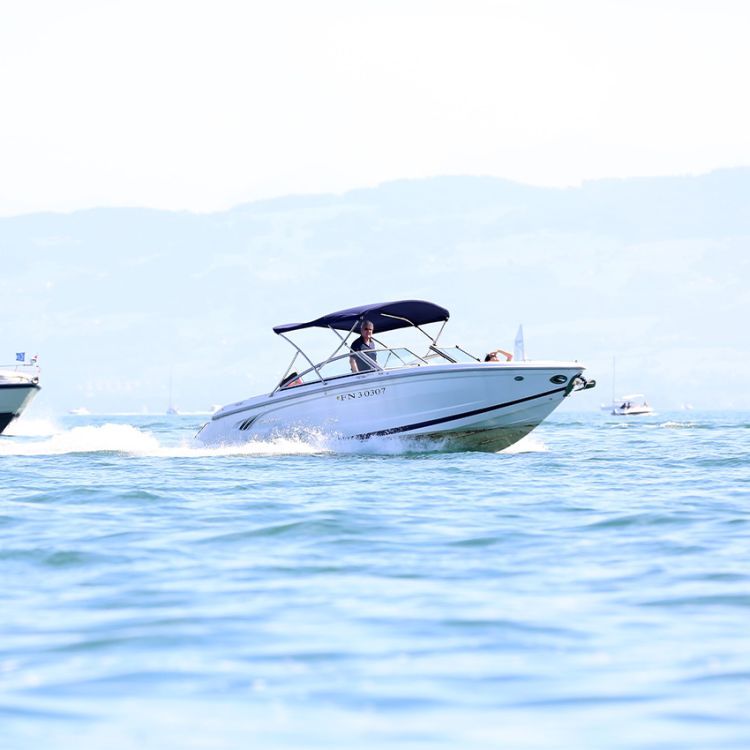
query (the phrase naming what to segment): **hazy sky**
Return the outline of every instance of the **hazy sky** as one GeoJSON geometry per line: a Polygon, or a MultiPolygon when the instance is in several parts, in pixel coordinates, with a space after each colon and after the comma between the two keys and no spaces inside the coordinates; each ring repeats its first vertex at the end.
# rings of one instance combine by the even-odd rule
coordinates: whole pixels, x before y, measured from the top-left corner
{"type": "Polygon", "coordinates": [[[211,211],[254,199],[299,192],[341,191],[397,178],[453,174],[485,174],[543,185],[575,184],[586,178],[697,173],[720,167],[750,164],[750,115],[745,82],[750,65],[750,3],[745,0],[277,0],[273,3],[248,0],[0,0],[0,215],[116,204],[211,211]]]}

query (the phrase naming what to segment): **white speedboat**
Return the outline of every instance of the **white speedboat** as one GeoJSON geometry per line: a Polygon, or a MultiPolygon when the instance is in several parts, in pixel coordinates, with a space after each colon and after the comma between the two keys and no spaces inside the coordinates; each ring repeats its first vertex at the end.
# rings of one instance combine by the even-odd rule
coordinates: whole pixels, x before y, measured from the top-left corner
{"type": "Polygon", "coordinates": [[[10,423],[19,416],[40,389],[39,382],[39,370],[35,364],[24,364],[0,366],[0,435],[10,423]]]}
{"type": "Polygon", "coordinates": [[[654,410],[648,403],[644,394],[628,394],[619,399],[614,400],[611,409],[611,414],[617,416],[632,416],[653,414],[654,410]]]}
{"type": "Polygon", "coordinates": [[[198,441],[208,445],[235,444],[257,439],[312,433],[362,440],[378,436],[394,435],[419,440],[442,441],[440,447],[449,450],[502,450],[521,439],[545,419],[572,391],[593,387],[596,382],[583,379],[584,366],[576,362],[526,361],[484,362],[457,346],[440,346],[437,341],[450,315],[446,309],[427,301],[405,300],[363,306],[335,312],[309,322],[276,326],[273,330],[297,350],[284,376],[271,392],[219,408],[197,434],[198,441]],[[329,329],[338,338],[336,349],[322,362],[314,362],[287,334],[312,327],[329,329]],[[363,319],[374,323],[376,349],[374,367],[364,372],[352,372],[348,338],[358,332],[363,319]],[[425,352],[418,354],[410,348],[385,346],[378,337],[387,332],[413,327],[430,339],[425,352]],[[434,337],[422,328],[433,323],[442,324],[434,337]]]}

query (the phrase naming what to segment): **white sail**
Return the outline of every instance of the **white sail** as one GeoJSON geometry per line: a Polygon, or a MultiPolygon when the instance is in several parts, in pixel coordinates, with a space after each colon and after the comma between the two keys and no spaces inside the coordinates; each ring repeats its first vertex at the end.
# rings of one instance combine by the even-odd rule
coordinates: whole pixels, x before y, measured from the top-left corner
{"type": "Polygon", "coordinates": [[[515,338],[514,345],[514,361],[523,361],[526,359],[525,354],[524,338],[523,333],[523,328],[520,324],[515,338]]]}

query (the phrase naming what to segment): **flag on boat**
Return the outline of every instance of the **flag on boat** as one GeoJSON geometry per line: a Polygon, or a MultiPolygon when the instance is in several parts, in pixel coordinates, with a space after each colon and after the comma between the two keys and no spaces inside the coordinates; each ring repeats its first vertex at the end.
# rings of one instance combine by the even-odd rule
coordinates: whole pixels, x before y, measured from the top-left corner
{"type": "Polygon", "coordinates": [[[25,352],[17,352],[16,355],[16,361],[24,362],[25,360],[25,352]]]}
{"type": "Polygon", "coordinates": [[[515,338],[514,345],[514,360],[518,361],[522,361],[526,360],[525,353],[523,330],[522,325],[519,325],[518,331],[515,338]]]}

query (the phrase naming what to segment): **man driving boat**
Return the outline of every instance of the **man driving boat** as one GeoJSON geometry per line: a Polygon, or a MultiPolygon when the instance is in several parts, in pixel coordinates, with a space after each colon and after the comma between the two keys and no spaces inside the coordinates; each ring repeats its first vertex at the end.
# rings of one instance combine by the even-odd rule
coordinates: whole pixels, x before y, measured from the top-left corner
{"type": "Polygon", "coordinates": [[[375,343],[372,338],[374,330],[374,324],[368,320],[363,320],[360,327],[360,336],[352,342],[351,347],[350,365],[353,373],[364,372],[377,369],[374,363],[377,361],[377,355],[375,351],[375,343]]]}

